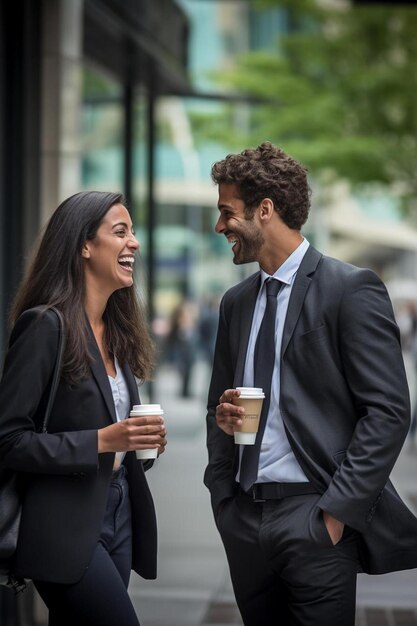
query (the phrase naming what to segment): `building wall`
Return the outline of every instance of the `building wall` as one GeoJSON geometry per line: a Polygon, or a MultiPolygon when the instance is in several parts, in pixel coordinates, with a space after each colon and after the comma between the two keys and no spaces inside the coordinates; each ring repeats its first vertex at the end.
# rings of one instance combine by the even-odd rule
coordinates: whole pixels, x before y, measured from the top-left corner
{"type": "MultiPolygon", "coordinates": [[[[81,115],[82,73],[84,62],[93,61],[114,74],[122,85],[125,98],[123,105],[124,129],[128,128],[126,117],[127,106],[126,93],[154,74],[158,79],[158,88],[164,91],[185,89],[186,76],[187,21],[174,0],[126,0],[123,5],[117,0],[16,0],[0,3],[0,314],[0,360],[2,364],[8,337],[7,320],[10,305],[24,271],[32,247],[42,227],[61,200],[81,189],[81,115]],[[110,24],[124,45],[118,51],[119,66],[112,65],[113,55],[102,36],[103,24],[110,24]],[[152,35],[162,14],[173,17],[158,30],[158,38],[152,35]],[[92,45],[86,52],[84,33],[87,15],[92,45]],[[132,14],[141,29],[132,29],[132,14]],[[148,31],[148,37],[138,37],[138,30],[148,31]],[[94,44],[98,46],[100,54],[95,54],[94,44]]],[[[0,587],[0,621],[10,626],[46,625],[46,611],[31,587],[18,602],[12,592],[0,587]]],[[[123,168],[127,168],[126,146],[128,139],[125,132],[121,140],[124,155],[123,168]]],[[[123,171],[122,182],[127,179],[123,171]]]]}
{"type": "Polygon", "coordinates": [[[83,0],[43,0],[43,22],[41,56],[40,62],[42,67],[41,86],[41,131],[40,164],[41,189],[40,204],[40,225],[44,225],[51,214],[61,201],[80,189],[81,173],[80,131],[82,82],[82,48],[83,0]]]}
{"type": "Polygon", "coordinates": [[[0,43],[1,49],[0,68],[0,134],[2,138],[0,145],[0,325],[0,350],[4,347],[6,336],[6,325],[8,306],[22,273],[23,261],[38,229],[38,213],[40,181],[39,177],[40,79],[40,49],[41,5],[27,0],[17,0],[13,3],[1,3],[0,14],[0,43]]]}

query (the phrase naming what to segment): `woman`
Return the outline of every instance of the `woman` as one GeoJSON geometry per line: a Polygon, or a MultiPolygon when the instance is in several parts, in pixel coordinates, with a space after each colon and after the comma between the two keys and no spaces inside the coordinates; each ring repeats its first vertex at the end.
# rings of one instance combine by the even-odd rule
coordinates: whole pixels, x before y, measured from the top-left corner
{"type": "Polygon", "coordinates": [[[49,626],[85,625],[92,626],[135,626],[139,624],[127,592],[131,568],[146,578],[156,578],[156,522],[152,499],[142,465],[133,451],[151,447],[163,452],[166,444],[163,420],[158,416],[137,417],[126,420],[132,405],[140,403],[134,375],[142,381],[150,377],[154,355],[143,312],[137,303],[133,283],[133,267],[138,246],[129,214],[119,194],[100,192],[82,192],[64,201],[51,217],[35,257],[17,295],[12,312],[13,329],[0,386],[0,457],[2,466],[19,472],[24,491],[22,518],[14,567],[16,575],[31,578],[49,609],[49,626]],[[57,353],[59,324],[52,305],[60,311],[64,319],[66,346],[62,373],[46,434],[39,434],[57,353]]]}

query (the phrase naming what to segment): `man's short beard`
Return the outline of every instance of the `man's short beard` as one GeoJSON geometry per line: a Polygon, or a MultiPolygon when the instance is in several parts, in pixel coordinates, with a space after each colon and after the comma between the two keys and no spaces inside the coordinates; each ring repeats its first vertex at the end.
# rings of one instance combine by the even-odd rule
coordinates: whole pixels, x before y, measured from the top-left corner
{"type": "Polygon", "coordinates": [[[238,255],[234,255],[233,259],[233,263],[237,265],[249,263],[258,261],[259,257],[259,253],[265,241],[263,235],[258,231],[256,231],[256,234],[250,239],[245,236],[239,236],[239,251],[238,255]]]}

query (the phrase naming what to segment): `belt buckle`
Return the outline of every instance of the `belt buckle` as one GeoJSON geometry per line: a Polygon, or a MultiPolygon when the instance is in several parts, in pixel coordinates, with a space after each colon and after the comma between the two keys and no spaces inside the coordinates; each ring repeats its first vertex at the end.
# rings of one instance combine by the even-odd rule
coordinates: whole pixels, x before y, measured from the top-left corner
{"type": "Polygon", "coordinates": [[[266,500],[262,498],[257,497],[257,485],[253,485],[252,488],[252,498],[253,502],[259,503],[263,503],[267,501],[266,500]]]}

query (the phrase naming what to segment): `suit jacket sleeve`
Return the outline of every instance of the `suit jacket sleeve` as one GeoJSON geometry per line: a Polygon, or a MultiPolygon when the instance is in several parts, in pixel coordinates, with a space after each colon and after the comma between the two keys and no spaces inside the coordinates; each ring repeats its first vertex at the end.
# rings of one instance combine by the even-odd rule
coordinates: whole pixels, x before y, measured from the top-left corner
{"type": "Polygon", "coordinates": [[[97,430],[91,430],[56,433],[37,433],[36,429],[40,425],[35,423],[35,417],[45,392],[49,386],[55,363],[58,346],[58,322],[55,315],[50,311],[40,315],[38,310],[31,309],[21,315],[12,333],[9,348],[6,356],[0,388],[0,455],[2,467],[20,471],[57,474],[86,473],[96,472],[98,467],[98,455],[97,430]]]}
{"type": "Polygon", "coordinates": [[[401,351],[398,327],[395,322],[391,304],[385,287],[373,272],[366,270],[352,274],[340,304],[338,333],[344,374],[352,395],[358,417],[354,433],[344,459],[334,475],[327,490],[319,501],[319,506],[341,521],[361,532],[366,531],[384,487],[401,449],[409,428],[410,410],[408,389],[401,351]]]}
{"type": "Polygon", "coordinates": [[[234,460],[235,450],[233,437],[228,435],[218,427],[215,416],[216,407],[223,392],[227,389],[233,387],[233,370],[229,346],[229,334],[227,310],[227,296],[221,301],[219,322],[213,366],[213,372],[208,397],[207,430],[207,442],[209,461],[205,474],[204,481],[211,493],[212,506],[214,511],[222,500],[234,494],[235,474],[234,460]]]}

